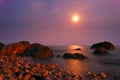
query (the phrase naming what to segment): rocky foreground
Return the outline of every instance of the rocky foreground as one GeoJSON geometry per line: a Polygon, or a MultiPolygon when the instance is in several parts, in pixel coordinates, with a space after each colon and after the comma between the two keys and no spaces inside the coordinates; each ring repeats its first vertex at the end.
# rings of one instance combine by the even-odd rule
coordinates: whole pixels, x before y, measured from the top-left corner
{"type": "Polygon", "coordinates": [[[116,76],[111,73],[106,72],[96,73],[86,72],[84,76],[79,75],[75,75],[75,74],[61,67],[57,64],[45,65],[47,64],[36,63],[28,58],[27,57],[23,57],[13,56],[0,55],[0,80],[120,80],[120,76],[116,76]]]}

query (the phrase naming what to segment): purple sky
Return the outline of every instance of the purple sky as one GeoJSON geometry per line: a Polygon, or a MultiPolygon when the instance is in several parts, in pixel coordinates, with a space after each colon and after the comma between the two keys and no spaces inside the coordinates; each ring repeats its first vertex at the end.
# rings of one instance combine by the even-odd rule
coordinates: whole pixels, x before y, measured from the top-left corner
{"type": "Polygon", "coordinates": [[[120,45],[120,0],[0,0],[0,42],[6,43],[10,43],[20,41],[26,40],[31,42],[31,43],[35,42],[44,44],[49,45],[68,45],[75,44],[90,45],[97,42],[105,41],[109,41],[117,45],[120,45]],[[71,19],[71,15],[73,14],[75,13],[79,14],[79,15],[81,19],[80,23],[76,24],[75,24],[70,21],[71,19]]]}

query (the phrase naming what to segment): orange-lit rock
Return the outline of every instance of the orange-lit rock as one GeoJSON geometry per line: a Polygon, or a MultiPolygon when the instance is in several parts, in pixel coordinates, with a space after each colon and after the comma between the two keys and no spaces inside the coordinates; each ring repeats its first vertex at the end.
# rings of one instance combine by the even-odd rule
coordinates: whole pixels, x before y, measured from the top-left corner
{"type": "Polygon", "coordinates": [[[51,49],[48,47],[43,45],[37,44],[39,43],[36,43],[32,44],[30,49],[27,51],[27,55],[30,56],[34,57],[35,58],[50,58],[54,56],[52,49],[51,49]]]}
{"type": "Polygon", "coordinates": [[[39,68],[40,67],[40,63],[38,63],[36,64],[34,65],[39,68]]]}
{"type": "Polygon", "coordinates": [[[103,72],[102,71],[101,76],[104,80],[105,79],[107,78],[107,74],[103,72]]]}
{"type": "Polygon", "coordinates": [[[30,56],[36,58],[50,58],[54,56],[52,49],[47,46],[42,45],[37,43],[31,44],[27,41],[20,41],[22,42],[18,42],[6,45],[5,47],[4,44],[0,43],[0,47],[1,51],[0,49],[0,54],[11,55],[9,56],[13,55],[12,56],[14,55],[25,56],[30,56]]]}
{"type": "Polygon", "coordinates": [[[0,52],[1,54],[12,55],[19,55],[23,54],[26,49],[30,48],[30,43],[26,41],[21,41],[21,42],[9,44],[3,47],[0,52]]]}
{"type": "Polygon", "coordinates": [[[27,73],[29,74],[26,74],[23,78],[23,80],[29,80],[31,78],[31,74],[27,73]]]}

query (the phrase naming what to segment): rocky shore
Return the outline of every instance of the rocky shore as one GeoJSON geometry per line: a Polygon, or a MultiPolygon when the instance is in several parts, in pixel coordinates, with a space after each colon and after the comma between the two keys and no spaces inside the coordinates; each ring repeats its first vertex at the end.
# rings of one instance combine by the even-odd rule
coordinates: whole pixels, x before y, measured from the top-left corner
{"type": "MultiPolygon", "coordinates": [[[[50,58],[54,57],[54,55],[52,49],[47,46],[46,46],[36,43],[31,44],[27,41],[22,41],[18,42],[6,45],[2,43],[0,43],[0,80],[120,80],[120,76],[112,73],[110,72],[102,72],[98,73],[87,71],[89,72],[83,73],[85,75],[82,75],[76,74],[64,68],[64,66],[58,66],[60,65],[55,63],[53,64],[49,64],[49,65],[38,62],[37,63],[33,60],[31,58],[37,59],[50,58]]],[[[63,58],[68,59],[74,59],[81,60],[88,59],[88,57],[82,54],[78,53],[73,53],[75,54],[69,53],[65,53],[63,56],[63,58]]],[[[109,44],[107,47],[102,44],[102,48],[100,47],[101,45],[99,44],[96,50],[97,55],[99,53],[107,54],[106,53],[106,49],[109,49],[109,44]],[[105,49],[103,48],[104,46],[105,48],[105,49]],[[101,48],[98,48],[99,47],[101,48]]],[[[105,64],[111,64],[110,62],[106,62],[105,64]]],[[[80,50],[79,48],[75,50],[80,50]]],[[[60,57],[60,55],[57,56],[60,57]]],[[[110,48],[111,50],[111,45],[110,48]]],[[[106,45],[106,42],[105,43],[106,45]]]]}
{"type": "Polygon", "coordinates": [[[0,55],[0,80],[120,80],[120,76],[116,76],[111,73],[105,72],[98,73],[86,72],[84,76],[78,75],[75,74],[67,70],[66,70],[58,65],[59,64],[52,64],[48,65],[39,63],[35,63],[35,62],[26,57],[19,57],[14,55],[12,56],[0,55]]]}

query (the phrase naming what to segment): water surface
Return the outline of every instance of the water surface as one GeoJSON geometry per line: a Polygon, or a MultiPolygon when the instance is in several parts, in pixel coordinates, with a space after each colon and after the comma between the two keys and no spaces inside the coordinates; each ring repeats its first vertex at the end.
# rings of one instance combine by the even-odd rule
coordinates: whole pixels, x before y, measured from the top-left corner
{"type": "Polygon", "coordinates": [[[120,74],[120,62],[119,65],[106,65],[103,63],[107,61],[112,62],[114,62],[118,60],[120,60],[120,47],[117,47],[117,49],[113,51],[109,51],[109,55],[103,56],[96,56],[92,54],[94,50],[92,50],[91,51],[90,46],[83,46],[75,45],[71,45],[69,46],[50,46],[53,50],[54,51],[55,57],[51,59],[38,60],[38,58],[36,61],[47,64],[56,63],[60,65],[60,66],[65,68],[65,69],[69,70],[74,73],[77,74],[81,74],[81,75],[86,72],[88,71],[95,72],[105,72],[103,71],[111,72],[115,74],[120,74]],[[67,52],[74,53],[80,53],[85,55],[88,56],[88,60],[83,60],[83,61],[71,59],[64,59],[62,58],[63,54],[67,52]],[[82,50],[73,50],[77,48],[79,48],[82,50]],[[60,58],[56,57],[58,55],[62,56],[60,58]]]}

